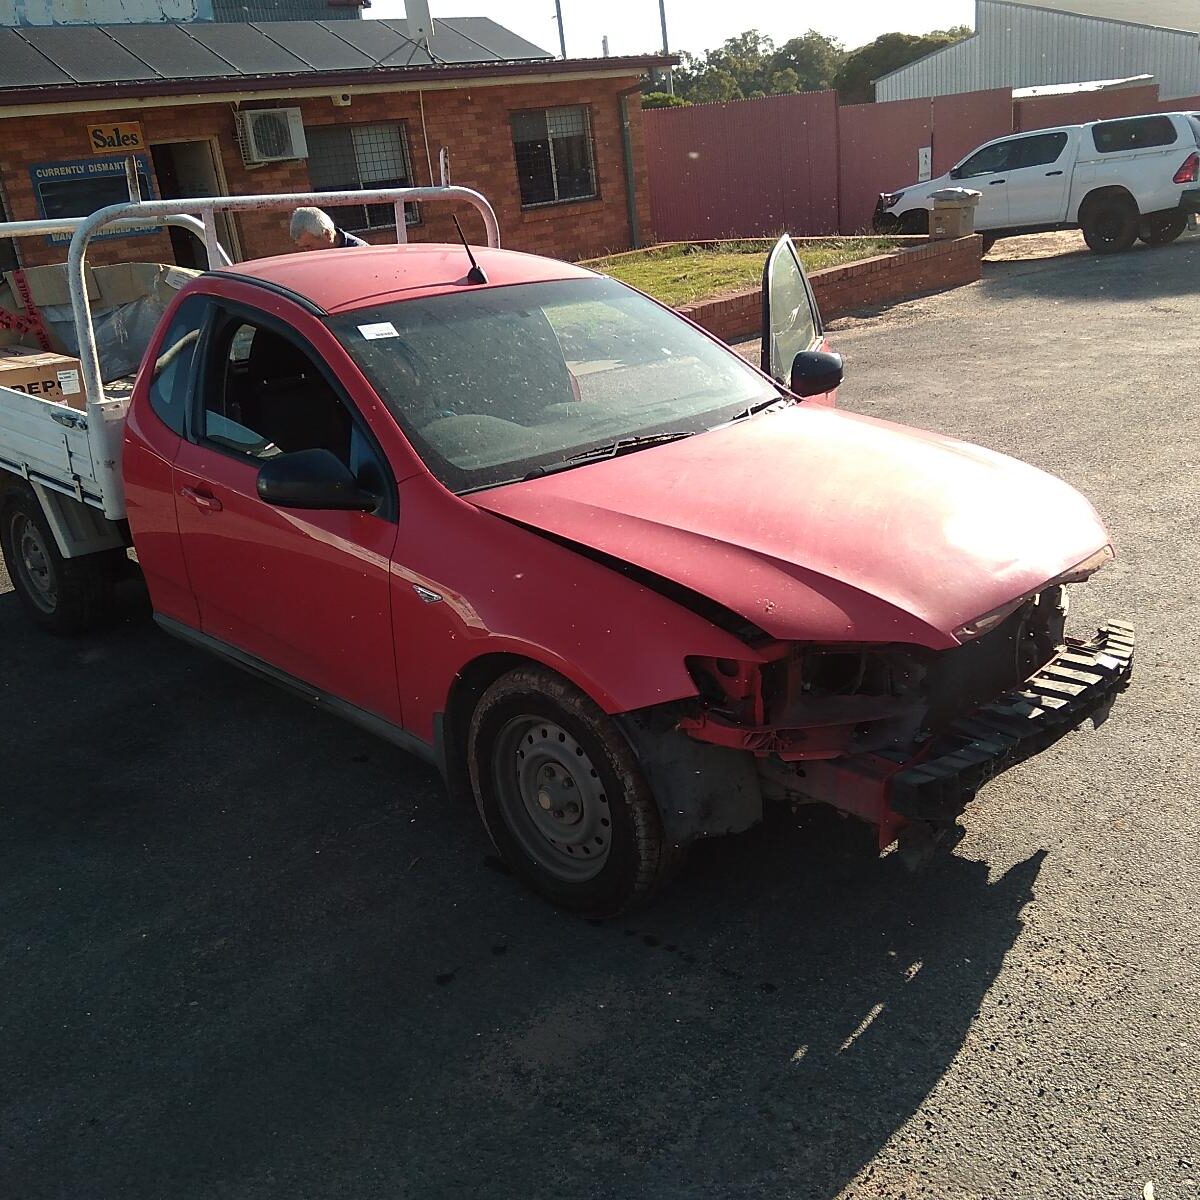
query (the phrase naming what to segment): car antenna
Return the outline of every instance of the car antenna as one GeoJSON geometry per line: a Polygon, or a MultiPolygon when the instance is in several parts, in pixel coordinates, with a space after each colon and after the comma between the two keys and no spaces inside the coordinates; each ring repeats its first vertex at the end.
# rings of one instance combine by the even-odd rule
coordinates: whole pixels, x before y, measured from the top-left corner
{"type": "Polygon", "coordinates": [[[451,214],[458,233],[471,264],[471,268],[467,276],[468,283],[476,284],[488,284],[488,278],[483,269],[479,267],[468,242],[463,232],[457,214],[451,214]]]}

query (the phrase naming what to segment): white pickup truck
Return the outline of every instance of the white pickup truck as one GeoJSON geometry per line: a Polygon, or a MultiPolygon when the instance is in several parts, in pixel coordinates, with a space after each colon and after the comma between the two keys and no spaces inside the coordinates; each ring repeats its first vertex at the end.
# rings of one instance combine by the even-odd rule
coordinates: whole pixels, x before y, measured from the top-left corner
{"type": "Polygon", "coordinates": [[[880,195],[873,224],[877,232],[927,233],[934,192],[962,184],[982,194],[975,215],[975,228],[989,242],[1000,236],[1050,229],[1080,227],[1089,247],[1099,254],[1127,250],[1138,238],[1151,245],[1165,245],[1184,233],[1189,214],[1200,212],[1200,113],[1184,112],[1146,115],[1040,130],[992,140],[973,151],[943,176],[880,195]]]}

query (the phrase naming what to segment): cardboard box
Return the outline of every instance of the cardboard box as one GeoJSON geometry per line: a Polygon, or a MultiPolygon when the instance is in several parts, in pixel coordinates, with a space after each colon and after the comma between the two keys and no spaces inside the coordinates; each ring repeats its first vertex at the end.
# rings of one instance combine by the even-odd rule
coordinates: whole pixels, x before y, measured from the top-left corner
{"type": "Polygon", "coordinates": [[[51,401],[65,404],[82,411],[86,406],[78,360],[67,356],[20,347],[5,347],[0,354],[0,385],[51,401]]]}

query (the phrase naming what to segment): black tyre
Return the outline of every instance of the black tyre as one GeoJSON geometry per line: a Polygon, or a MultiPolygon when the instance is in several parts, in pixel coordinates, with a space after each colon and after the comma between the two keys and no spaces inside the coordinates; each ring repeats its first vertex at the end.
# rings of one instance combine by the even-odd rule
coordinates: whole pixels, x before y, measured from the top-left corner
{"type": "Polygon", "coordinates": [[[8,573],[19,599],[35,623],[42,628],[57,634],[79,633],[106,623],[112,617],[115,576],[112,555],[107,553],[71,559],[62,556],[36,497],[26,492],[10,493],[0,510],[0,546],[8,573]]]}
{"type": "Polygon", "coordinates": [[[927,235],[929,231],[929,213],[925,210],[912,210],[903,214],[900,218],[899,231],[905,235],[927,235]]]}
{"type": "Polygon", "coordinates": [[[1139,232],[1140,240],[1151,246],[1160,246],[1168,244],[1179,238],[1187,228],[1187,214],[1180,212],[1173,211],[1162,213],[1152,214],[1142,220],[1139,232]]]}
{"type": "Polygon", "coordinates": [[[472,787],[483,822],[501,857],[537,892],[559,906],[593,917],[611,917],[645,902],[678,868],[686,852],[665,839],[659,811],[629,744],[614,721],[583,693],[549,670],[531,665],[506,674],[485,691],[472,715],[467,742],[467,758],[472,787]]]}
{"type": "Polygon", "coordinates": [[[1127,195],[1103,195],[1087,202],[1080,216],[1080,222],[1085,242],[1092,251],[1099,254],[1109,254],[1121,252],[1130,248],[1138,237],[1140,218],[1136,205],[1127,195]]]}

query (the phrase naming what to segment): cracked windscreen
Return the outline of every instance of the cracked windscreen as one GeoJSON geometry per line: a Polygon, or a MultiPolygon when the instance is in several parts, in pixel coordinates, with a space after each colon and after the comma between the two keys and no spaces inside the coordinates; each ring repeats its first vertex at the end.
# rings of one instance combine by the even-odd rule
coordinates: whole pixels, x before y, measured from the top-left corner
{"type": "Polygon", "coordinates": [[[661,434],[703,432],[779,395],[770,383],[738,356],[664,308],[618,282],[600,277],[464,291],[379,306],[329,318],[328,324],[377,391],[434,474],[453,491],[467,491],[525,478],[618,442],[661,434]]]}

